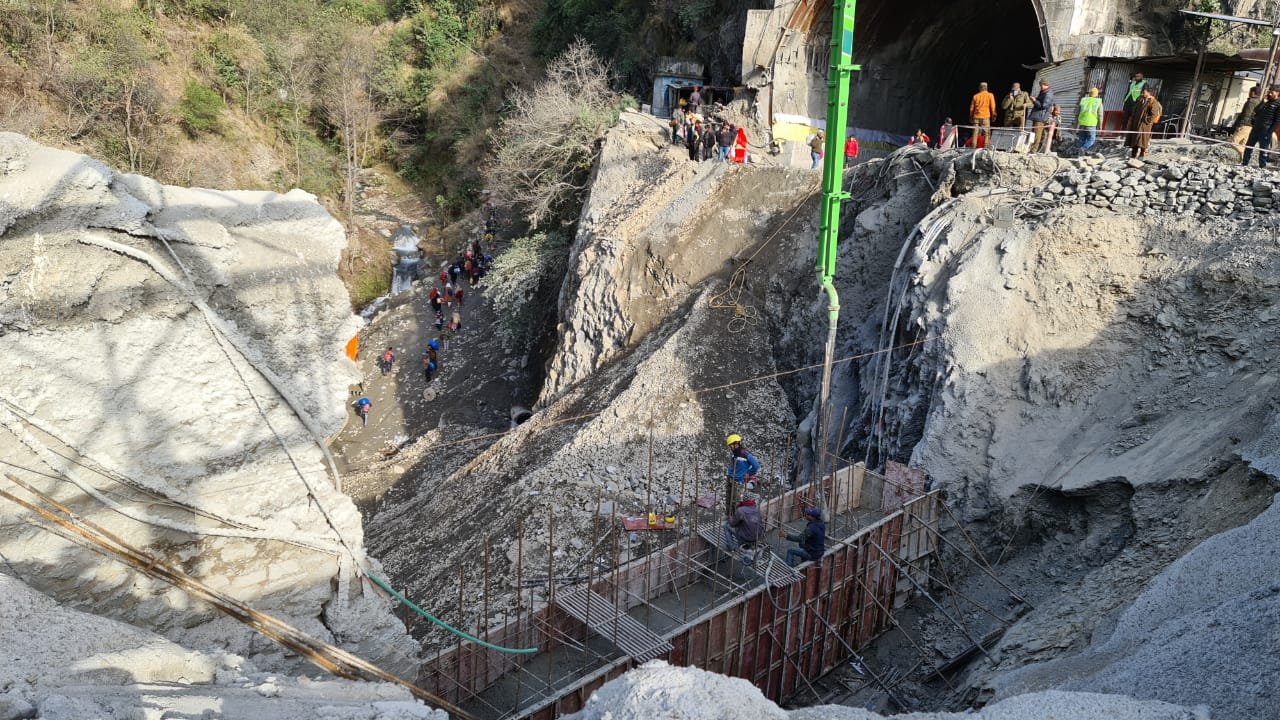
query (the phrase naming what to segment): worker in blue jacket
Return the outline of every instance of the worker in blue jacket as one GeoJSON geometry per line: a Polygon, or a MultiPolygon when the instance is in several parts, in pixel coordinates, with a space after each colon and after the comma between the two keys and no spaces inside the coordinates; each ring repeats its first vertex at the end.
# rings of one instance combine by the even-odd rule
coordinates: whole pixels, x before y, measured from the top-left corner
{"type": "Polygon", "coordinates": [[[739,485],[754,482],[754,477],[760,470],[760,464],[753,454],[743,446],[741,436],[737,434],[730,434],[726,441],[731,453],[731,463],[726,472],[727,476],[739,485]]]}
{"type": "Polygon", "coordinates": [[[755,476],[761,468],[760,464],[751,452],[746,449],[742,442],[741,436],[737,434],[731,434],[726,438],[726,443],[731,453],[731,462],[726,471],[726,515],[731,515],[737,503],[739,495],[743,486],[749,489],[755,488],[755,476]]]}
{"type": "Polygon", "coordinates": [[[825,544],[826,526],[822,519],[822,512],[817,506],[805,509],[804,514],[808,521],[803,533],[786,533],[785,529],[780,529],[780,534],[788,540],[799,543],[798,547],[788,549],[785,558],[787,563],[793,567],[803,562],[820,560],[825,552],[825,544]]]}

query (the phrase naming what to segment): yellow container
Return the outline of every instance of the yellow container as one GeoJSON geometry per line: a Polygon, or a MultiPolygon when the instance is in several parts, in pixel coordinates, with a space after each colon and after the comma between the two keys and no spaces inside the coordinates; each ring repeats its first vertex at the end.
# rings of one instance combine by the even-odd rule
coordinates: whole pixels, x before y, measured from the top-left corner
{"type": "Polygon", "coordinates": [[[657,514],[651,510],[648,514],[648,524],[652,526],[657,524],[657,514]]]}

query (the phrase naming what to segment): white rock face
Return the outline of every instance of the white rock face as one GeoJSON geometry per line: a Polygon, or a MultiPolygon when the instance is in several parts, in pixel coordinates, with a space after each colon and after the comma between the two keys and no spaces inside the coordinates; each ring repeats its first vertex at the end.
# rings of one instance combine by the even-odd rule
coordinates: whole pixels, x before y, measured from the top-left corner
{"type": "Polygon", "coordinates": [[[260,672],[251,662],[231,654],[194,652],[152,633],[104,617],[67,608],[9,576],[0,574],[0,689],[0,719],[83,720],[87,718],[136,718],[197,717],[215,720],[239,718],[371,720],[447,720],[447,713],[434,711],[412,698],[405,688],[389,684],[287,676],[260,672]]]}
{"type": "MultiPolygon", "coordinates": [[[[593,694],[582,712],[566,716],[564,720],[649,720],[653,718],[680,718],[684,720],[738,720],[742,718],[757,720],[883,720],[881,715],[864,710],[840,706],[819,706],[787,712],[765,698],[759,689],[742,679],[731,678],[694,668],[671,667],[662,661],[652,661],[606,684],[593,694]]],[[[1043,692],[1018,697],[990,706],[976,713],[915,713],[893,716],[905,720],[1089,720],[1183,720],[1208,719],[1206,713],[1160,702],[1139,701],[1124,697],[1083,693],[1043,692]]]]}
{"type": "MultiPolygon", "coordinates": [[[[356,566],[365,562],[359,514],[339,491],[320,442],[345,422],[349,384],[358,378],[342,347],[359,326],[334,271],[344,242],[343,229],[307,193],[225,192],[164,186],[142,177],[119,175],[91,158],[43,147],[16,134],[0,133],[0,456],[9,471],[118,535],[224,592],[329,640],[337,638],[392,669],[407,670],[413,649],[381,600],[354,582],[356,566]]],[[[211,643],[245,655],[277,652],[241,625],[181,592],[52,534],[14,504],[0,501],[0,551],[10,572],[59,600],[160,632],[199,648],[211,643]]],[[[26,496],[5,479],[0,487],[26,496]]]]}

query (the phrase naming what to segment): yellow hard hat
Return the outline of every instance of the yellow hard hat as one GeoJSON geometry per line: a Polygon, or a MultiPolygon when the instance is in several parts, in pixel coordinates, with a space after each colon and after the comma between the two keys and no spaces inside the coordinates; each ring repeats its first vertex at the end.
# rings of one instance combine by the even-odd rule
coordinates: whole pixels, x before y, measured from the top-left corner
{"type": "Polygon", "coordinates": [[[741,436],[737,434],[732,434],[727,437],[726,442],[727,445],[732,445],[741,442],[742,440],[741,436]]]}

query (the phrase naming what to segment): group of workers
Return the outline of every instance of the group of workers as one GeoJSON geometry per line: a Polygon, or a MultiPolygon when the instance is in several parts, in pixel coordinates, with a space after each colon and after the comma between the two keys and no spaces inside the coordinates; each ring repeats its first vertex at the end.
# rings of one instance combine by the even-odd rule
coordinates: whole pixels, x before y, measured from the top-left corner
{"type": "Polygon", "coordinates": [[[715,159],[725,162],[729,162],[735,144],[741,144],[739,140],[739,129],[732,123],[727,122],[713,123],[709,121],[703,122],[704,118],[691,111],[686,112],[678,108],[673,113],[670,123],[672,144],[686,146],[691,161],[705,161],[715,159]]]}
{"type": "Polygon", "coordinates": [[[1240,155],[1242,164],[1248,165],[1255,147],[1258,151],[1258,165],[1263,168],[1267,168],[1271,148],[1280,142],[1280,86],[1272,86],[1264,96],[1259,85],[1250,89],[1248,96],[1233,126],[1232,144],[1240,155]]]}
{"type": "MultiPolygon", "coordinates": [[[[987,83],[982,82],[970,101],[969,116],[972,132],[968,144],[973,147],[984,147],[990,143],[993,125],[999,120],[1000,126],[1021,130],[1031,123],[1033,136],[1030,148],[1032,152],[1049,152],[1063,115],[1048,80],[1040,80],[1038,93],[1034,95],[1023,91],[1019,83],[1013,83],[997,108],[996,100],[987,83]]],[[[1152,132],[1162,113],[1162,108],[1155,95],[1154,89],[1140,72],[1132,75],[1122,106],[1122,128],[1126,132],[1125,143],[1132,157],[1146,157],[1152,132]]],[[[1091,87],[1086,95],[1080,99],[1076,117],[1076,132],[1078,148],[1087,153],[1095,145],[1104,115],[1103,101],[1098,87],[1091,87]]],[[[941,128],[938,148],[949,149],[958,143],[957,128],[948,117],[941,128]]]]}
{"type": "MultiPolygon", "coordinates": [[[[760,463],[745,446],[741,435],[731,434],[725,439],[730,453],[730,464],[726,471],[727,487],[727,506],[724,539],[726,550],[733,552],[742,547],[754,547],[764,539],[765,529],[761,518],[756,494],[752,492],[757,486],[756,476],[760,469],[760,463]],[[736,499],[740,492],[743,498],[736,499]]],[[[792,567],[804,562],[820,560],[825,551],[826,529],[821,507],[809,507],[804,510],[806,525],[800,533],[788,533],[784,527],[779,528],[779,536],[797,543],[797,547],[789,548],[784,559],[792,567]]]]}

